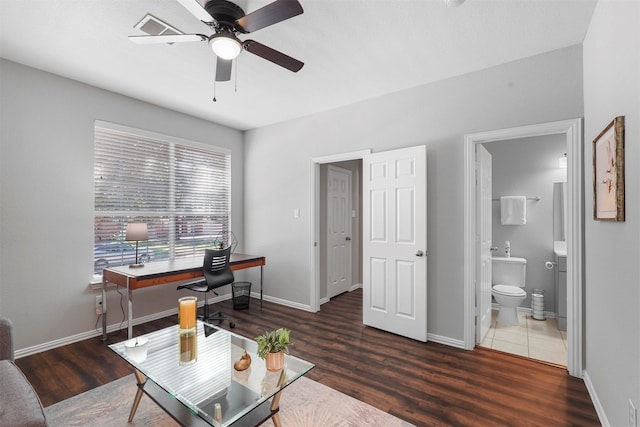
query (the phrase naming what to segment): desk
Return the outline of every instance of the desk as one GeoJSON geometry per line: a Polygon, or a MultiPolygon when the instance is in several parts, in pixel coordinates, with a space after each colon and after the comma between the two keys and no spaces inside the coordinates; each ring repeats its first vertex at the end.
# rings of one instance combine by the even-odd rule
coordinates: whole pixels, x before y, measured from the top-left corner
{"type": "MultiPolygon", "coordinates": [[[[118,286],[126,288],[128,292],[128,338],[132,338],[132,316],[133,304],[132,299],[134,290],[154,286],[196,279],[203,276],[203,257],[146,263],[142,268],[131,268],[127,266],[112,267],[103,269],[102,288],[103,314],[102,324],[103,328],[103,341],[107,340],[107,306],[106,289],[107,283],[112,283],[118,286]]],[[[266,263],[266,257],[234,253],[230,257],[230,264],[233,271],[260,266],[260,305],[262,310],[263,292],[263,268],[266,263]]]]}

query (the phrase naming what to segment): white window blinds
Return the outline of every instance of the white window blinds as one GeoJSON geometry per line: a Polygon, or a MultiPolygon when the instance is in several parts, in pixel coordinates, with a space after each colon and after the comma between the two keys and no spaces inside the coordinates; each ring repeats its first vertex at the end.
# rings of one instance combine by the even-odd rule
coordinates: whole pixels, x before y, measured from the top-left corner
{"type": "Polygon", "coordinates": [[[94,200],[95,210],[94,272],[100,274],[103,268],[135,263],[135,242],[124,241],[126,224],[130,222],[147,222],[149,240],[139,243],[138,257],[142,262],[163,260],[202,255],[205,248],[212,247],[230,232],[230,154],[222,149],[204,148],[178,143],[167,137],[140,135],[96,123],[95,130],[94,200]]]}

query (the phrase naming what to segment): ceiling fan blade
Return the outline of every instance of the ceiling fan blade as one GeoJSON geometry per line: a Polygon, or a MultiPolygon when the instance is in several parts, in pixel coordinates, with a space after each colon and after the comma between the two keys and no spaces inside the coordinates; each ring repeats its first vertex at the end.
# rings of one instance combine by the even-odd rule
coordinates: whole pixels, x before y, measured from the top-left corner
{"type": "Polygon", "coordinates": [[[245,33],[250,33],[301,14],[303,13],[303,8],[297,0],[277,0],[240,18],[236,22],[238,29],[245,33]]]}
{"type": "Polygon", "coordinates": [[[138,44],[152,44],[173,43],[184,42],[205,41],[209,40],[207,36],[200,34],[173,34],[171,35],[151,35],[131,36],[127,36],[131,41],[138,44]]]}
{"type": "Polygon", "coordinates": [[[246,40],[243,44],[244,49],[253,54],[254,54],[285,68],[293,72],[297,72],[303,67],[304,63],[267,46],[252,40],[246,40]]]}
{"type": "Polygon", "coordinates": [[[217,22],[200,4],[197,0],[176,0],[185,8],[198,19],[203,22],[208,23],[217,22]]]}
{"type": "Polygon", "coordinates": [[[216,76],[215,81],[229,81],[231,77],[232,64],[232,60],[225,60],[219,57],[217,59],[216,72],[216,76]]]}

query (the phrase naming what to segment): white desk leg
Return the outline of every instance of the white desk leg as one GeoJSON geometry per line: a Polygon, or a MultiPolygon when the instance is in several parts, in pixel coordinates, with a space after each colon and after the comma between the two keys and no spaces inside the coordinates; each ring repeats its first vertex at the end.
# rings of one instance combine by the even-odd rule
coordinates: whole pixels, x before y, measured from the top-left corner
{"type": "Polygon", "coordinates": [[[132,302],[133,294],[131,288],[130,290],[129,281],[129,277],[127,277],[127,282],[128,304],[128,339],[131,339],[133,334],[132,333],[132,308],[133,304],[132,302]]]}
{"type": "Polygon", "coordinates": [[[103,271],[102,284],[102,341],[107,341],[107,309],[106,288],[106,281],[104,277],[104,273],[103,271]]]}
{"type": "Polygon", "coordinates": [[[260,267],[261,271],[260,272],[260,305],[261,311],[263,308],[263,270],[264,266],[262,264],[260,267]]]}

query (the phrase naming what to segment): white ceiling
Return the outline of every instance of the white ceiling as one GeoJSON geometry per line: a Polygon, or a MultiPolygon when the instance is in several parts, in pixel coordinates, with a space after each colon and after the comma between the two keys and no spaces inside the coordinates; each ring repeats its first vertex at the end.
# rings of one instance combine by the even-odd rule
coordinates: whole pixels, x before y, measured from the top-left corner
{"type": "MultiPolygon", "coordinates": [[[[240,38],[252,38],[306,63],[301,72],[293,73],[244,51],[237,60],[237,79],[217,84],[217,103],[212,103],[215,57],[206,42],[165,45],[136,45],[128,40],[127,35],[143,34],[132,28],[147,12],[186,33],[210,33],[209,28],[194,17],[175,0],[0,0],[0,55],[4,58],[158,105],[243,130],[255,128],[323,111],[560,48],[582,43],[597,0],[468,0],[459,7],[447,8],[443,0],[300,0],[304,14],[240,38]]],[[[239,0],[238,4],[248,13],[270,2],[266,0],[239,0]]]]}

